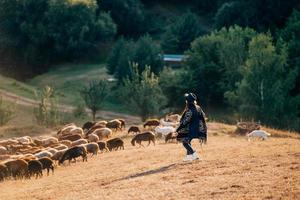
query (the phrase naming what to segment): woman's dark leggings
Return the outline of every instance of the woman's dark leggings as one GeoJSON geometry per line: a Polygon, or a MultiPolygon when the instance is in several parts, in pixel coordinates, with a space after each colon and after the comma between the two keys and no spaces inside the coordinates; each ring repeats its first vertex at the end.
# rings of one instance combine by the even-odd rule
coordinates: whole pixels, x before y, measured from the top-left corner
{"type": "Polygon", "coordinates": [[[193,140],[189,138],[185,138],[184,140],[183,138],[183,145],[186,149],[187,151],[187,155],[193,154],[194,152],[193,148],[191,146],[191,140],[193,140]]]}

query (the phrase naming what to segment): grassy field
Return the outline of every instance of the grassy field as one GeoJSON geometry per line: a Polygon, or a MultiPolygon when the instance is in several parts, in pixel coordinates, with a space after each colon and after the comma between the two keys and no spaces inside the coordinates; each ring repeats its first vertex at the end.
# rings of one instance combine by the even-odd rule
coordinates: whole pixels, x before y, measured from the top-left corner
{"type": "MultiPolygon", "coordinates": [[[[300,199],[300,140],[289,138],[271,138],[266,141],[255,141],[249,142],[243,137],[233,137],[227,134],[235,127],[214,123],[209,123],[209,142],[202,150],[196,140],[192,142],[201,156],[202,160],[189,163],[182,162],[185,152],[181,144],[166,144],[162,141],[157,141],[156,145],[143,148],[134,147],[130,145],[130,136],[124,136],[125,144],[125,150],[105,153],[89,158],[87,163],[79,162],[57,167],[54,175],[46,176],[40,179],[24,180],[15,181],[11,180],[0,183],[0,199],[11,200],[15,199],[32,200],[50,200],[55,199],[64,200],[87,199],[91,200],[106,199],[113,200],[124,199],[157,199],[168,200],[193,199],[197,200],[204,199],[300,199]]],[[[123,132],[118,135],[123,136],[123,132]]]]}

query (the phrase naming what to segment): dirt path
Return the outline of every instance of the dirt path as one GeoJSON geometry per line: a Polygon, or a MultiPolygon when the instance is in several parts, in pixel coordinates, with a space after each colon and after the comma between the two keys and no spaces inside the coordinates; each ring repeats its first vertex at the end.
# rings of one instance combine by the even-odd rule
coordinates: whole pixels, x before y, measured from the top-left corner
{"type": "MultiPolygon", "coordinates": [[[[3,100],[11,101],[16,103],[16,104],[25,106],[34,107],[38,107],[39,103],[38,101],[25,97],[0,89],[0,96],[2,96],[3,100]]],[[[141,121],[139,117],[134,116],[126,114],[108,111],[99,111],[97,115],[97,116],[101,116],[102,119],[107,119],[107,120],[111,119],[120,118],[125,118],[128,123],[129,124],[133,124],[140,123],[141,121]]],[[[58,109],[63,112],[72,112],[75,108],[74,106],[64,105],[60,104],[59,106],[58,104],[58,109]]],[[[90,112],[89,109],[87,109],[85,110],[89,113],[90,112]]]]}

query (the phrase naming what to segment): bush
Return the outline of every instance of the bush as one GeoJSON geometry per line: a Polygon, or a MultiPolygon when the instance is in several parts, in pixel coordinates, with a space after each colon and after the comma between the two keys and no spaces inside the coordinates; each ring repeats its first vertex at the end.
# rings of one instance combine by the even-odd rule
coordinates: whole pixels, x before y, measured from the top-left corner
{"type": "Polygon", "coordinates": [[[4,105],[4,103],[2,98],[0,95],[0,126],[2,126],[8,123],[15,115],[15,107],[12,105],[4,105]]]}

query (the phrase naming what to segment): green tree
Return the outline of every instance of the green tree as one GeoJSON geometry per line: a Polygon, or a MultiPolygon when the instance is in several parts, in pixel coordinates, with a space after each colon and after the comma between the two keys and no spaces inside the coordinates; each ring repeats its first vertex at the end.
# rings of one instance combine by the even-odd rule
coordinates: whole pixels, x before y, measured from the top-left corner
{"type": "Polygon", "coordinates": [[[118,26],[118,33],[128,36],[136,36],[141,34],[145,32],[145,12],[143,4],[138,0],[98,0],[98,4],[100,9],[110,12],[113,19],[116,23],[118,26]]]}
{"type": "Polygon", "coordinates": [[[236,83],[242,79],[241,70],[247,57],[248,47],[249,40],[256,35],[254,30],[247,28],[243,29],[237,26],[228,28],[224,28],[219,31],[215,31],[208,35],[197,38],[192,44],[191,49],[186,52],[186,58],[185,65],[192,76],[191,79],[190,88],[196,91],[197,94],[203,97],[203,103],[206,105],[210,104],[217,105],[224,103],[224,93],[236,89],[236,83]]]}
{"type": "Polygon", "coordinates": [[[299,117],[300,95],[293,97],[290,96],[290,90],[294,87],[297,71],[289,68],[287,64],[287,47],[283,44],[277,45],[277,49],[272,43],[272,38],[270,35],[260,34],[252,39],[249,45],[249,55],[244,69],[243,78],[234,94],[231,94],[231,98],[238,108],[244,118],[259,120],[266,124],[281,128],[298,129],[300,120],[299,117]]]}
{"type": "Polygon", "coordinates": [[[107,81],[101,80],[97,82],[95,81],[91,81],[88,86],[84,87],[80,92],[83,99],[87,107],[91,110],[93,118],[93,121],[95,121],[96,112],[100,110],[104,101],[108,95],[109,91],[108,85],[107,81]]]}
{"type": "Polygon", "coordinates": [[[22,70],[27,71],[32,71],[35,73],[46,71],[51,63],[58,61],[74,60],[95,50],[98,42],[102,42],[114,36],[116,32],[116,26],[108,13],[101,12],[96,14],[97,5],[95,0],[80,0],[76,1],[62,0],[0,0],[0,46],[1,60],[9,57],[11,62],[17,60],[23,64],[19,64],[18,71],[23,66],[30,66],[22,70]]]}
{"type": "Polygon", "coordinates": [[[159,81],[157,76],[151,71],[150,66],[146,66],[145,70],[141,73],[139,73],[138,64],[132,64],[132,74],[131,78],[127,77],[123,82],[123,86],[119,89],[122,96],[123,102],[127,105],[140,116],[143,121],[150,117],[151,117],[159,113],[160,109],[165,105],[166,99],[162,92],[161,88],[159,86],[159,81]]]}
{"type": "Polygon", "coordinates": [[[166,107],[170,108],[173,111],[178,111],[178,108],[182,109],[183,101],[184,103],[184,98],[183,96],[185,93],[192,92],[192,88],[190,88],[191,83],[190,82],[192,75],[193,74],[188,73],[188,71],[184,69],[182,70],[174,70],[170,68],[166,67],[160,72],[159,77],[159,84],[163,92],[163,93],[167,98],[167,102],[166,107]]]}
{"type": "Polygon", "coordinates": [[[151,65],[151,69],[156,75],[163,69],[163,65],[160,46],[155,43],[149,35],[144,35],[146,36],[140,37],[135,43],[131,40],[127,40],[127,41],[122,38],[116,43],[111,52],[108,59],[108,63],[107,68],[110,74],[114,74],[121,84],[123,78],[129,76],[130,78],[132,71],[130,65],[131,62],[142,63],[138,65],[139,73],[143,71],[147,65],[151,65]]]}
{"type": "Polygon", "coordinates": [[[296,10],[295,9],[289,18],[284,29],[280,30],[277,37],[281,38],[287,43],[289,55],[289,59],[288,62],[290,66],[295,68],[298,70],[298,74],[297,81],[293,90],[292,93],[294,95],[300,94],[300,43],[300,11],[296,10]]]}
{"type": "Polygon", "coordinates": [[[41,92],[36,93],[36,97],[39,102],[40,100],[38,107],[34,109],[34,114],[38,124],[48,127],[54,126],[59,124],[61,121],[60,117],[61,117],[59,112],[58,109],[57,100],[55,96],[55,91],[52,87],[48,86],[45,86],[41,92]]]}
{"type": "Polygon", "coordinates": [[[197,15],[190,12],[187,12],[187,13],[179,17],[168,27],[166,31],[162,37],[162,47],[166,53],[181,53],[188,49],[189,48],[192,41],[197,37],[204,32],[200,27],[197,15]]]}
{"type": "Polygon", "coordinates": [[[100,13],[97,17],[96,14],[97,5],[95,0],[88,0],[86,1],[82,0],[78,1],[58,0],[49,0],[49,9],[47,13],[48,27],[47,31],[54,50],[53,57],[58,60],[75,59],[95,49],[95,41],[104,40],[108,37],[112,37],[116,31],[116,27],[107,13],[100,13]]]}

